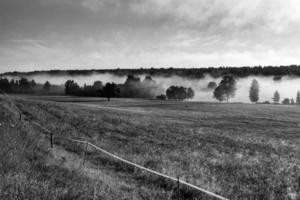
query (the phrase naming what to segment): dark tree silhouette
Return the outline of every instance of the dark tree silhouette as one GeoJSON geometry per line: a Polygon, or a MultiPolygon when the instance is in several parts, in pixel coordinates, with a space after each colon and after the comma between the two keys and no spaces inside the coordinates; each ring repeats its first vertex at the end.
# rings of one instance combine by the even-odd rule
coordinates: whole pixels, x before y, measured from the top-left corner
{"type": "Polygon", "coordinates": [[[93,92],[94,96],[101,96],[101,95],[103,88],[104,87],[102,82],[100,81],[95,81],[92,87],[93,88],[93,92]]]}
{"type": "Polygon", "coordinates": [[[65,87],[65,94],[68,95],[80,95],[81,91],[80,87],[79,86],[76,82],[73,81],[75,80],[68,80],[67,82],[66,80],[65,87]]]}
{"type": "Polygon", "coordinates": [[[251,102],[257,102],[259,99],[259,84],[257,80],[255,78],[252,82],[249,93],[249,97],[251,102]]]}
{"type": "Polygon", "coordinates": [[[187,95],[188,99],[193,99],[193,98],[195,95],[194,90],[192,88],[188,88],[187,91],[187,95]]]}
{"type": "Polygon", "coordinates": [[[207,86],[208,89],[215,89],[217,87],[217,83],[213,81],[210,81],[207,86]]]}
{"type": "Polygon", "coordinates": [[[278,91],[275,91],[274,95],[273,99],[272,97],[274,103],[276,104],[279,103],[280,99],[280,95],[278,91]]]}
{"type": "Polygon", "coordinates": [[[156,96],[156,99],[161,100],[166,100],[167,99],[166,95],[163,94],[161,95],[156,96]]]}
{"type": "Polygon", "coordinates": [[[298,105],[300,105],[300,91],[297,92],[296,103],[298,105]]]}
{"type": "Polygon", "coordinates": [[[169,76],[175,75],[186,78],[198,79],[203,78],[205,74],[208,74],[215,78],[223,76],[227,74],[231,74],[236,77],[242,77],[262,75],[263,76],[271,76],[276,77],[275,79],[279,80],[279,77],[287,76],[291,75],[296,76],[300,76],[300,65],[292,65],[288,66],[260,66],[228,67],[223,67],[215,68],[211,67],[205,68],[152,68],[128,69],[117,69],[95,70],[60,70],[40,71],[36,71],[25,73],[13,72],[9,72],[2,75],[22,76],[31,75],[35,75],[47,73],[51,75],[67,74],[72,76],[75,75],[90,75],[96,73],[102,73],[100,74],[110,73],[119,76],[126,76],[127,74],[140,75],[148,74],[154,76],[169,76]]]}
{"type": "Polygon", "coordinates": [[[290,99],[289,98],[285,98],[282,102],[282,104],[285,104],[286,105],[290,104],[290,99]]]}
{"type": "Polygon", "coordinates": [[[114,97],[118,97],[120,93],[120,91],[118,87],[115,83],[111,82],[113,83],[106,83],[106,84],[103,88],[103,95],[108,99],[106,100],[110,101],[110,98],[114,97]]]}
{"type": "Polygon", "coordinates": [[[294,105],[295,103],[294,99],[292,99],[294,98],[290,99],[290,104],[294,105]]]}
{"type": "Polygon", "coordinates": [[[45,91],[49,91],[51,86],[49,81],[46,81],[43,87],[45,91]]]}
{"type": "Polygon", "coordinates": [[[177,100],[181,100],[192,99],[194,96],[194,92],[192,88],[187,88],[180,86],[170,86],[166,91],[166,95],[168,99],[177,100]]]}
{"type": "Polygon", "coordinates": [[[10,92],[11,91],[11,87],[10,83],[7,78],[3,78],[5,79],[0,79],[0,90],[4,92],[10,92]]]}
{"type": "Polygon", "coordinates": [[[219,84],[218,87],[216,87],[213,94],[216,99],[220,101],[224,101],[225,99],[228,103],[229,99],[229,98],[233,98],[235,96],[236,86],[236,81],[234,77],[230,75],[225,75],[219,84]]]}
{"type": "Polygon", "coordinates": [[[29,79],[27,79],[23,77],[19,80],[19,85],[21,89],[29,89],[31,84],[28,80],[29,79]]]}
{"type": "Polygon", "coordinates": [[[139,77],[135,77],[134,75],[128,75],[126,80],[125,83],[120,86],[120,96],[124,97],[133,98],[155,98],[158,94],[162,92],[157,84],[149,75],[145,77],[145,78],[142,82],[139,77]]]}
{"type": "Polygon", "coordinates": [[[283,76],[274,76],[273,79],[275,81],[281,81],[282,77],[283,76]]]}

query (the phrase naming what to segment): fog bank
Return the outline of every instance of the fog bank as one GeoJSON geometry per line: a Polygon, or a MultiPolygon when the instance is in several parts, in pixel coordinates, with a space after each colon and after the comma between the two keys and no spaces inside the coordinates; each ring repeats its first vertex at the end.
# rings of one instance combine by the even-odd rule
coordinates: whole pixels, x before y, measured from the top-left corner
{"type": "MultiPolygon", "coordinates": [[[[281,98],[280,101],[286,98],[293,98],[295,99],[297,91],[300,90],[300,78],[294,77],[289,77],[285,76],[279,81],[274,81],[272,76],[265,77],[263,76],[250,76],[246,78],[237,78],[237,87],[236,94],[234,98],[230,99],[231,102],[249,102],[249,90],[252,80],[255,79],[257,80],[260,86],[259,99],[260,102],[265,101],[271,101],[275,91],[278,90],[281,98]]],[[[207,88],[207,86],[210,81],[214,81],[218,84],[222,78],[214,78],[208,75],[207,74],[204,78],[200,79],[190,79],[184,78],[177,76],[166,77],[156,76],[152,76],[152,78],[159,86],[164,91],[169,87],[173,85],[178,86],[190,87],[194,89],[195,93],[194,101],[216,101],[213,97],[213,90],[207,88]]],[[[96,81],[102,81],[103,83],[110,82],[114,82],[118,84],[122,84],[126,81],[127,77],[125,76],[117,76],[109,73],[99,74],[95,74],[87,76],[81,75],[74,76],[68,75],[58,75],[54,76],[45,74],[41,75],[25,76],[29,79],[34,79],[38,83],[45,83],[45,81],[49,81],[52,84],[59,85],[63,85],[68,80],[73,80],[82,86],[85,84],[92,85],[96,81]]],[[[139,76],[142,80],[145,78],[146,74],[139,76]]],[[[19,78],[11,76],[7,78],[19,78]]]]}

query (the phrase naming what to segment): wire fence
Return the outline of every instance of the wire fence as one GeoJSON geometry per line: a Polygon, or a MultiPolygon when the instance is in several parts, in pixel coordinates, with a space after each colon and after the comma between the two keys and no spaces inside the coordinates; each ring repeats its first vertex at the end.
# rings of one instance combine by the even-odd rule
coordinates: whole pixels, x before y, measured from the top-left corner
{"type": "MultiPolygon", "coordinates": [[[[223,200],[229,200],[229,199],[214,193],[202,188],[187,182],[179,179],[179,178],[172,177],[162,173],[156,171],[145,167],[141,165],[137,164],[123,158],[119,157],[119,156],[109,152],[99,147],[94,144],[84,140],[73,139],[69,138],[63,138],[59,137],[61,138],[54,138],[56,139],[68,140],[69,141],[82,144],[85,144],[84,156],[86,154],[87,146],[89,146],[119,161],[125,163],[129,165],[156,175],[175,182],[186,186],[194,189],[195,190],[202,192],[210,196],[223,200]]],[[[41,128],[45,131],[50,134],[50,146],[53,148],[54,139],[53,135],[50,130],[47,129],[38,124],[37,122],[33,122],[33,123],[41,128]]],[[[83,158],[83,163],[85,162],[85,158],[83,158]]]]}
{"type": "MultiPolygon", "coordinates": [[[[214,193],[202,188],[187,182],[179,179],[180,178],[175,178],[159,172],[145,167],[141,165],[132,162],[120,157],[101,148],[87,141],[70,138],[62,138],[60,137],[55,139],[61,139],[66,140],[77,143],[85,144],[86,146],[84,154],[85,155],[87,150],[87,146],[89,146],[101,152],[106,155],[115,159],[121,162],[137,168],[141,170],[147,171],[147,172],[172,181],[178,184],[178,188],[180,184],[184,185],[193,189],[204,193],[215,198],[223,200],[229,200],[229,199],[214,193]]],[[[54,148],[54,136],[52,132],[35,121],[31,121],[34,125],[40,128],[45,132],[50,135],[50,144],[51,148],[54,148]]],[[[10,96],[6,95],[5,96],[9,98],[9,97],[10,96]]],[[[21,116],[19,120],[22,120],[21,116]]],[[[85,160],[85,158],[84,157],[83,164],[85,160]]],[[[16,107],[15,103],[13,103],[16,107]]]]}

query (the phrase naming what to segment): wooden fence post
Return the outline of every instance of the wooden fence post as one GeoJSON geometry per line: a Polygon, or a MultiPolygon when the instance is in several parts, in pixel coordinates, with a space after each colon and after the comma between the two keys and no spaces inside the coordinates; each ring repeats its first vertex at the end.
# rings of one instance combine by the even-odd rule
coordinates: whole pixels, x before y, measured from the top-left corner
{"type": "Polygon", "coordinates": [[[180,200],[180,184],[179,177],[178,175],[177,182],[177,196],[178,198],[176,199],[180,200]]]}
{"type": "Polygon", "coordinates": [[[53,147],[53,133],[50,133],[50,145],[52,149],[53,147]]]}
{"type": "Polygon", "coordinates": [[[86,142],[85,147],[83,154],[83,158],[82,167],[85,163],[85,158],[88,146],[88,142],[86,142]]]}

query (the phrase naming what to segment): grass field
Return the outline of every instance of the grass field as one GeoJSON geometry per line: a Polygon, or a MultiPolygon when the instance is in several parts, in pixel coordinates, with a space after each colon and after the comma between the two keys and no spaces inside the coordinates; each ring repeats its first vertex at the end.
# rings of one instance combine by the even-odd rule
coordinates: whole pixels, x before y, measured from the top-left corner
{"type": "MultiPolygon", "coordinates": [[[[80,158],[82,147],[62,140],[56,140],[57,154],[64,154],[63,163],[57,164],[56,160],[44,159],[55,150],[45,150],[46,140],[38,130],[31,126],[31,121],[36,121],[54,133],[56,137],[78,138],[90,141],[100,147],[136,163],[174,177],[179,177],[188,182],[231,199],[288,199],[295,200],[300,198],[300,107],[294,106],[269,105],[231,104],[188,102],[177,102],[124,99],[114,99],[109,102],[99,98],[54,97],[20,96],[16,99],[18,108],[23,112],[28,128],[32,132],[37,132],[30,136],[34,142],[32,148],[40,148],[37,152],[42,152],[43,163],[49,167],[54,165],[67,173],[74,173],[74,186],[67,176],[63,176],[60,181],[64,183],[60,188],[52,188],[58,191],[61,187],[66,190],[75,189],[72,194],[83,188],[79,196],[74,195],[74,199],[91,199],[95,197],[99,199],[177,199],[174,185],[164,180],[120,163],[90,149],[86,155],[87,163],[81,171],[76,172],[70,171],[75,162],[70,162],[69,158],[75,160],[80,158]],[[99,174],[96,176],[90,175],[95,171],[99,174]]],[[[211,199],[206,195],[182,187],[181,199],[211,199]]],[[[14,130],[10,126],[6,126],[5,132],[14,130]]],[[[8,106],[3,104],[3,114],[8,106]]],[[[33,170],[31,162],[28,167],[33,170]]],[[[46,178],[42,180],[47,182],[46,178]]]]}

